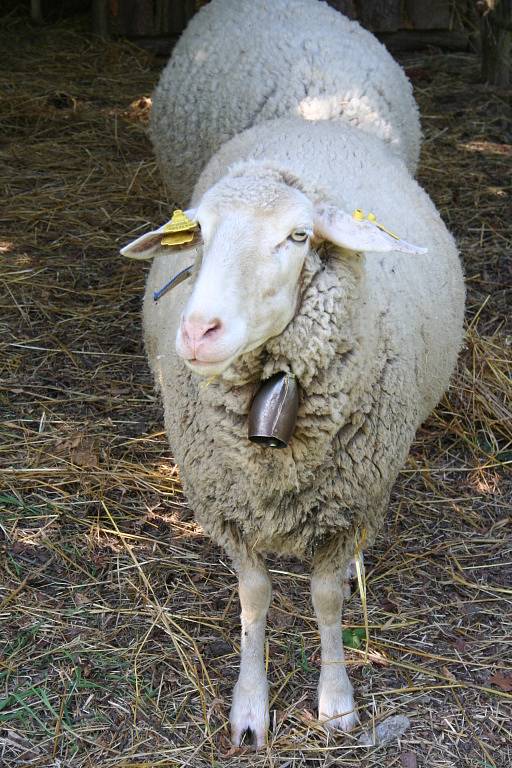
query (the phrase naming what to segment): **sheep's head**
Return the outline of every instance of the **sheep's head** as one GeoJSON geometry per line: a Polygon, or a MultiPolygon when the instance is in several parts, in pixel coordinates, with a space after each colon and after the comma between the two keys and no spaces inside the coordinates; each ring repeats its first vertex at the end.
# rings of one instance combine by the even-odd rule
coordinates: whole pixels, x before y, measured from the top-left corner
{"type": "MultiPolygon", "coordinates": [[[[240,356],[263,345],[267,340],[280,334],[293,318],[300,298],[301,275],[307,254],[319,242],[326,239],[349,251],[372,250],[401,250],[394,239],[369,222],[356,222],[350,214],[326,203],[316,204],[288,174],[266,166],[248,164],[235,169],[206,192],[196,210],[186,212],[199,223],[202,238],[201,261],[193,288],[183,312],[176,339],[176,350],[191,369],[201,375],[209,376],[222,373],[240,356]]],[[[169,252],[160,247],[161,229],[142,237],[122,250],[124,255],[142,258],[169,252]]]]}

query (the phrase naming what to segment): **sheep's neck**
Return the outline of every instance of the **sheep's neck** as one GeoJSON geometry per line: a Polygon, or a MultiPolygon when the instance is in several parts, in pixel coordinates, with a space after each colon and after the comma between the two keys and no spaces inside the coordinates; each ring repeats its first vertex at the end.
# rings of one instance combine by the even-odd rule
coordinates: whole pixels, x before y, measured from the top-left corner
{"type": "Polygon", "coordinates": [[[329,259],[323,254],[324,262],[317,253],[313,252],[307,257],[302,276],[301,295],[297,312],[291,322],[280,335],[267,341],[263,346],[241,357],[222,377],[227,388],[254,385],[278,372],[289,371],[295,374],[302,390],[315,392],[332,370],[333,365],[338,365],[345,359],[348,367],[356,346],[361,349],[361,339],[367,334],[361,326],[360,307],[364,304],[363,295],[365,282],[363,268],[358,260],[329,259]]]}
{"type": "Polygon", "coordinates": [[[263,379],[281,370],[289,370],[295,374],[303,391],[314,393],[323,382],[326,376],[330,378],[333,365],[338,365],[344,361],[348,363],[363,334],[360,325],[361,292],[364,288],[364,271],[356,264],[332,259],[326,261],[324,268],[316,273],[304,292],[300,308],[293,320],[280,336],[270,340],[266,346],[267,357],[263,370],[263,379]]]}

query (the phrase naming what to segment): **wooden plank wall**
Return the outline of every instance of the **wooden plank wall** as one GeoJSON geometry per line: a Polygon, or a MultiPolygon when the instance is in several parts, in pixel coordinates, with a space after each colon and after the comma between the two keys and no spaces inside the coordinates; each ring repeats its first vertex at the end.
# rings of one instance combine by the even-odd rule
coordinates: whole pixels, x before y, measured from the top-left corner
{"type": "Polygon", "coordinates": [[[365,27],[375,32],[393,32],[403,29],[428,30],[449,30],[453,29],[454,5],[454,0],[327,0],[331,6],[353,19],[357,19],[365,27]]]}
{"type": "Polygon", "coordinates": [[[196,0],[110,0],[108,13],[110,34],[131,37],[155,37],[162,36],[177,37],[183,30],[189,20],[197,10],[196,0]]]}
{"type": "MultiPolygon", "coordinates": [[[[467,36],[460,23],[459,14],[454,12],[456,6],[460,8],[472,0],[381,0],[327,0],[330,5],[379,35],[390,48],[415,48],[427,44],[463,49],[467,46],[467,36]]],[[[207,0],[93,0],[93,6],[103,10],[103,29],[109,35],[130,37],[156,53],[167,54],[193,15],[207,0]]],[[[93,24],[98,34],[104,34],[97,21],[93,24]]]]}

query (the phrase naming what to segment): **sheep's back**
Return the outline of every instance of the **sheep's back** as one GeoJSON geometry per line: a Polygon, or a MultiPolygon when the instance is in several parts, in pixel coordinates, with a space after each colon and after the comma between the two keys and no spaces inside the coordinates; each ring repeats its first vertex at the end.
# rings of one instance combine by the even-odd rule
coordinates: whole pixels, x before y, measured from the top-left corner
{"type": "Polygon", "coordinates": [[[315,0],[274,0],[270,3],[250,0],[213,0],[194,17],[179,41],[155,91],[150,133],[162,174],[175,200],[181,204],[188,203],[193,186],[205,164],[222,144],[238,133],[260,122],[289,115],[299,116],[307,120],[326,120],[340,117],[387,142],[414,174],[418,159],[420,135],[418,112],[409,82],[400,67],[373,35],[328,6],[315,0]]]}

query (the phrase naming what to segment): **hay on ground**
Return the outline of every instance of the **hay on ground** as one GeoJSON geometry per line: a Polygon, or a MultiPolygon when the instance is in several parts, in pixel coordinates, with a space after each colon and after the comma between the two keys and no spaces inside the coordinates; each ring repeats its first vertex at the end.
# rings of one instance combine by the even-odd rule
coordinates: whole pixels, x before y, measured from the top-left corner
{"type": "MultiPolygon", "coordinates": [[[[478,84],[478,63],[473,55],[432,53],[410,56],[406,62],[422,111],[425,137],[420,178],[460,242],[468,280],[468,334],[452,388],[419,435],[395,489],[385,530],[366,559],[366,603],[370,633],[368,648],[348,649],[348,661],[365,729],[396,713],[408,716],[412,724],[400,741],[379,749],[356,746],[359,733],[325,739],[314,718],[319,646],[303,564],[270,559],[274,588],[268,635],[272,730],[269,751],[229,750],[227,717],[231,690],[237,674],[239,620],[235,578],[226,557],[204,537],[188,511],[163,431],[161,415],[143,353],[140,320],[145,268],[117,257],[118,246],[168,215],[172,204],[161,186],[145,133],[150,94],[163,64],[129,43],[92,40],[74,22],[36,29],[12,13],[2,27],[0,86],[3,115],[1,168],[7,194],[0,217],[1,294],[0,591],[0,765],[68,768],[150,766],[387,766],[503,768],[511,763],[511,534],[512,392],[510,306],[510,180],[512,127],[509,94],[478,84]]],[[[357,590],[345,607],[345,625],[356,629],[365,623],[357,590]]]]}

